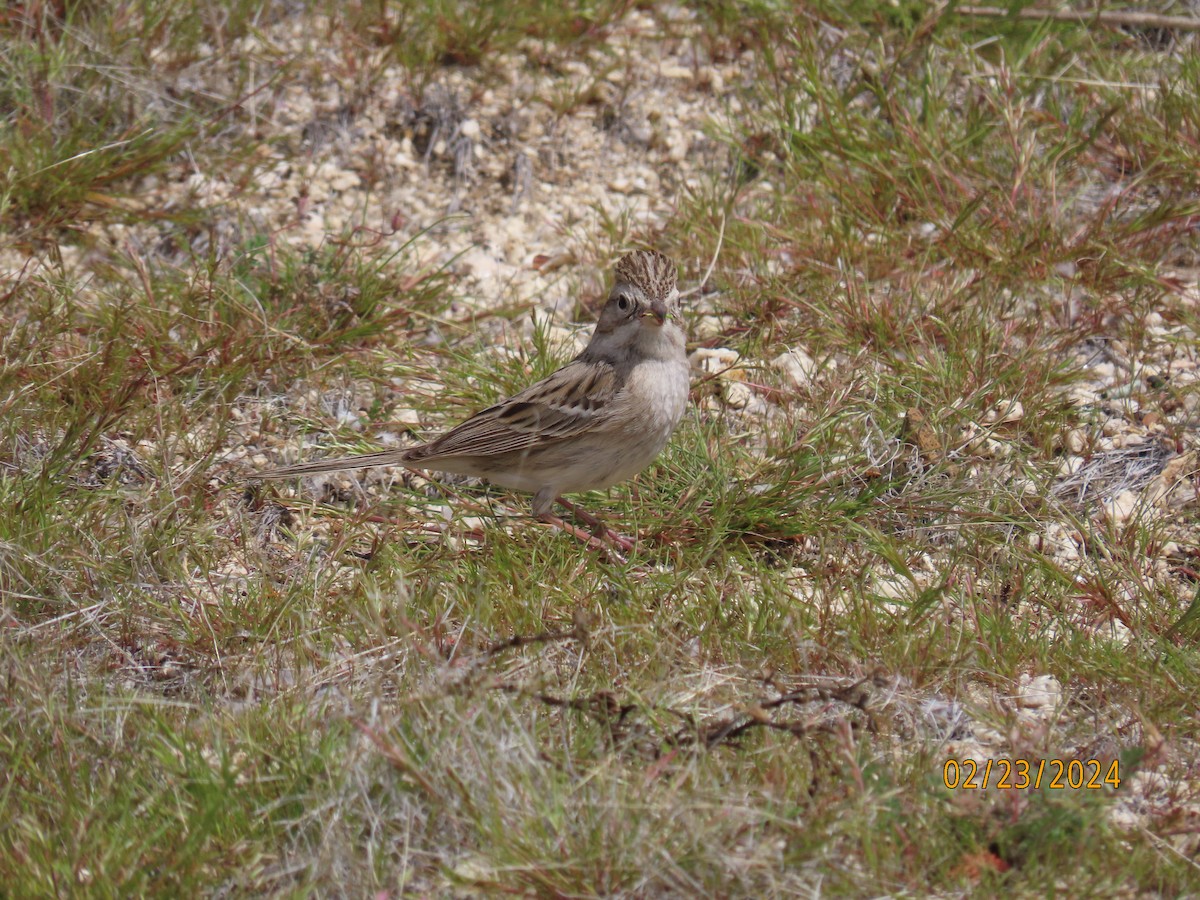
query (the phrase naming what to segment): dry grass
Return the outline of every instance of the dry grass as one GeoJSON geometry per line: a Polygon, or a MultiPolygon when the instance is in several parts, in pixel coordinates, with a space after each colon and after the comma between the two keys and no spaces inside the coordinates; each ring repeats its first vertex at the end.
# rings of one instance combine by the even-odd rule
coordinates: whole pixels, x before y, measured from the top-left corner
{"type": "Polygon", "coordinates": [[[931,13],[925,4],[589,4],[568,13],[546,3],[237,4],[214,8],[171,4],[24,3],[0,13],[0,311],[0,673],[0,880],[13,895],[536,893],[542,895],[1183,894],[1196,891],[1198,861],[1197,478],[1200,72],[1192,34],[931,13]],[[642,541],[628,566],[604,560],[522,516],[525,501],[464,481],[386,470],[280,487],[254,487],[255,470],[321,452],[363,450],[432,432],[549,371],[573,352],[571,323],[592,318],[610,262],[629,245],[653,245],[681,260],[697,364],[692,411],[662,459],[633,483],[587,500],[642,541]],[[1096,789],[947,790],[946,762],[1094,759],[1121,778],[1096,789]]]}

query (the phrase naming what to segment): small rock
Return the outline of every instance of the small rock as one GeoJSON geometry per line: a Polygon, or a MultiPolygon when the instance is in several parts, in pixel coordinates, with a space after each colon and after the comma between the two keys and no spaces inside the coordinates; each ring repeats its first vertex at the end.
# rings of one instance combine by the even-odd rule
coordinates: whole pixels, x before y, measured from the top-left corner
{"type": "Polygon", "coordinates": [[[461,257],[460,264],[476,278],[483,281],[497,277],[500,273],[500,264],[493,254],[488,252],[481,248],[475,247],[461,257]]]}
{"type": "Polygon", "coordinates": [[[698,84],[707,86],[712,90],[714,94],[722,95],[724,91],[725,81],[723,76],[714,66],[704,66],[698,73],[698,84]]]}
{"type": "Polygon", "coordinates": [[[753,393],[750,387],[741,381],[723,381],[723,395],[725,403],[728,407],[735,409],[745,409],[753,401],[753,393]]]}
{"type": "Polygon", "coordinates": [[[875,582],[875,590],[879,596],[889,600],[900,600],[911,596],[913,590],[911,582],[896,576],[891,577],[880,577],[875,582]]]}
{"type": "Polygon", "coordinates": [[[339,192],[347,191],[357,187],[361,184],[361,180],[357,174],[352,171],[341,168],[331,162],[326,162],[319,165],[313,175],[312,185],[320,185],[328,191],[339,192]]]}
{"type": "Polygon", "coordinates": [[[1062,688],[1057,679],[1052,675],[1043,675],[1035,677],[1022,676],[1017,698],[1019,706],[1026,709],[1052,711],[1062,702],[1062,688]]]}
{"type": "Polygon", "coordinates": [[[1140,446],[1145,443],[1145,438],[1138,434],[1128,433],[1115,435],[1113,439],[1113,446],[1117,449],[1127,448],[1140,446]]]}
{"type": "Polygon", "coordinates": [[[1144,487],[1144,494],[1147,505],[1152,504],[1162,507],[1169,507],[1186,504],[1194,498],[1196,492],[1187,477],[1195,470],[1195,453],[1188,452],[1177,456],[1170,460],[1161,472],[1144,487]]]}
{"type": "Polygon", "coordinates": [[[1134,633],[1124,623],[1117,619],[1113,619],[1099,626],[1096,631],[1098,637],[1125,648],[1134,642],[1134,633]]]}
{"type": "Polygon", "coordinates": [[[818,368],[817,363],[803,350],[799,348],[792,348],[771,360],[771,365],[785,373],[797,387],[807,387],[811,385],[818,368]]]}
{"type": "Polygon", "coordinates": [[[1135,515],[1139,506],[1139,496],[1132,491],[1127,490],[1102,504],[1103,516],[1111,525],[1122,525],[1135,515]]]}
{"type": "Polygon", "coordinates": [[[692,317],[690,331],[696,340],[703,341],[722,336],[728,328],[726,317],[714,314],[706,314],[692,317]]]}
{"type": "Polygon", "coordinates": [[[1023,404],[1015,400],[1007,400],[999,403],[985,414],[984,421],[988,424],[1003,424],[1016,422],[1022,420],[1024,413],[1023,404]]]}
{"type": "Polygon", "coordinates": [[[667,158],[673,162],[682,162],[687,158],[691,148],[690,140],[687,135],[680,130],[671,132],[667,137],[666,141],[667,147],[667,158]]]}
{"type": "Polygon", "coordinates": [[[689,361],[693,369],[698,369],[706,374],[716,374],[722,377],[742,378],[744,373],[738,366],[740,355],[737,351],[727,348],[699,348],[690,355],[689,361]]]}
{"type": "Polygon", "coordinates": [[[1076,474],[1083,468],[1085,461],[1084,457],[1072,455],[1064,458],[1060,461],[1057,471],[1060,477],[1064,477],[1076,474]]]}
{"type": "Polygon", "coordinates": [[[393,422],[410,426],[420,426],[422,423],[421,417],[416,409],[404,407],[394,409],[389,420],[393,422]]]}
{"type": "Polygon", "coordinates": [[[726,406],[736,409],[746,409],[755,399],[752,389],[744,383],[746,374],[745,369],[739,365],[741,357],[736,351],[726,348],[700,348],[693,352],[689,359],[692,367],[710,376],[716,376],[720,393],[726,406]]]}

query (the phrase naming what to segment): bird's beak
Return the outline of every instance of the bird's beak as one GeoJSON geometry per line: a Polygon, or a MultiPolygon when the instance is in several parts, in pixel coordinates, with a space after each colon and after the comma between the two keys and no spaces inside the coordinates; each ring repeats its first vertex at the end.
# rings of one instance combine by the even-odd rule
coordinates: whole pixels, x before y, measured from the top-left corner
{"type": "Polygon", "coordinates": [[[656,325],[660,326],[664,325],[668,315],[667,309],[662,300],[654,300],[641,313],[642,318],[649,317],[653,317],[656,325]]]}

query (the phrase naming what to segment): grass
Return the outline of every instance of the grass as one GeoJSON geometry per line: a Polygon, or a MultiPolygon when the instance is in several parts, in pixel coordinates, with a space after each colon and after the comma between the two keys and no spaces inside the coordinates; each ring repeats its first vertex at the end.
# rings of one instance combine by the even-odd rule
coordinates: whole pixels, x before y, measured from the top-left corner
{"type": "Polygon", "coordinates": [[[542,3],[232,5],[219,15],[178,0],[162,6],[30,3],[0,14],[0,310],[0,657],[0,881],[13,896],[234,894],[841,895],[1181,895],[1197,891],[1197,382],[1196,249],[1200,84],[1192,37],[1019,19],[982,20],[916,4],[594,4],[570,12],[542,3]],[[571,355],[568,323],[592,318],[612,263],[627,246],[656,246],[680,260],[694,349],[736,349],[733,370],[697,372],[689,413],[665,454],[637,480],[586,500],[641,544],[627,565],[603,558],[528,519],[524,499],[453,478],[383,469],[297,485],[255,485],[253,472],[320,453],[357,452],[432,433],[552,370],[571,355]],[[943,765],[969,759],[1094,760],[1119,764],[1119,788],[947,790],[943,765]],[[790,373],[773,360],[796,348],[812,365],[790,373]]]}

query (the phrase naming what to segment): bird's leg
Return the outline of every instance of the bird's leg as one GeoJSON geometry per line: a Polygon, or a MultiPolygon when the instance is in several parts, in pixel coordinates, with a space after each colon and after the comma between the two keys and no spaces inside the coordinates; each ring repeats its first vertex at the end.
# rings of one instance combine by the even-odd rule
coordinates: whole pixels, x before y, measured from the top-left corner
{"type": "MultiPolygon", "coordinates": [[[[532,509],[534,515],[537,519],[571,535],[593,549],[603,553],[617,562],[624,563],[626,558],[618,551],[619,544],[615,545],[604,542],[599,535],[593,535],[574,525],[568,523],[553,513],[552,509],[557,493],[552,487],[548,486],[538,491],[533,498],[532,509]]],[[[565,503],[568,509],[574,510],[573,504],[565,503]]]]}
{"type": "Polygon", "coordinates": [[[561,518],[551,513],[543,513],[536,516],[539,520],[556,528],[576,538],[592,549],[602,553],[619,563],[625,563],[626,559],[616,548],[603,541],[598,537],[572,524],[566,522],[561,518]]]}
{"type": "Polygon", "coordinates": [[[565,508],[575,517],[590,527],[596,537],[602,539],[626,552],[632,552],[636,546],[634,541],[622,535],[608,527],[600,520],[579,506],[561,496],[557,498],[557,502],[565,508]]]}

